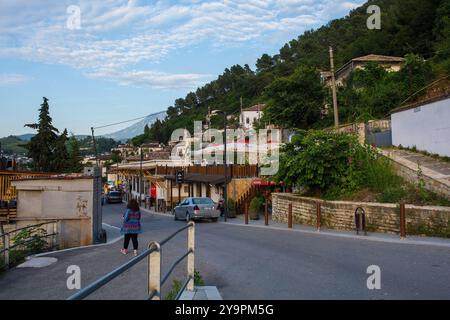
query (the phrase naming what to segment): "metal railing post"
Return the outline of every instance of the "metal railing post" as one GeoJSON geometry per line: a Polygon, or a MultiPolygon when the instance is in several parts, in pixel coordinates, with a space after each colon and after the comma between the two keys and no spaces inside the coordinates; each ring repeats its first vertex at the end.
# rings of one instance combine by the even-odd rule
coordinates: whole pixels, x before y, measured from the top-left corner
{"type": "Polygon", "coordinates": [[[4,256],[4,262],[7,269],[9,269],[10,259],[10,238],[9,234],[5,234],[4,237],[4,249],[5,247],[4,256]]]}
{"type": "Polygon", "coordinates": [[[292,228],[293,227],[292,210],[292,203],[290,202],[288,206],[288,228],[292,228]]]}
{"type": "Polygon", "coordinates": [[[191,221],[189,224],[190,226],[188,230],[188,251],[189,253],[187,259],[187,275],[190,279],[187,286],[187,290],[190,291],[194,291],[194,283],[195,261],[195,223],[191,221]]]}
{"type": "Polygon", "coordinates": [[[148,259],[148,296],[152,296],[151,300],[161,300],[161,248],[159,242],[151,242],[148,247],[150,249],[157,249],[150,253],[148,259]]]}

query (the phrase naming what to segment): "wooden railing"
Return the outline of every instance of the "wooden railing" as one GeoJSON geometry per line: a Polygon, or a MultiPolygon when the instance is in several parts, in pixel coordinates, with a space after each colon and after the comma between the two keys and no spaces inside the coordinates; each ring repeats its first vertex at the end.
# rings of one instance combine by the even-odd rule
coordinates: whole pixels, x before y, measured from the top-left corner
{"type": "MultiPolygon", "coordinates": [[[[210,165],[206,166],[194,165],[195,166],[181,167],[157,166],[156,171],[155,171],[157,175],[175,175],[177,171],[182,170],[186,173],[208,175],[225,175],[225,165],[210,165]]],[[[237,178],[258,177],[258,165],[228,165],[228,173],[229,177],[237,178]]]]}
{"type": "Polygon", "coordinates": [[[236,208],[236,214],[240,214],[245,212],[245,207],[248,206],[253,198],[258,195],[259,191],[259,187],[254,185],[250,185],[252,186],[237,200],[235,204],[236,208]]]}
{"type": "Polygon", "coordinates": [[[0,222],[3,222],[10,223],[10,222],[15,220],[17,216],[17,210],[14,206],[14,208],[10,208],[8,205],[6,208],[0,208],[0,222]]]}

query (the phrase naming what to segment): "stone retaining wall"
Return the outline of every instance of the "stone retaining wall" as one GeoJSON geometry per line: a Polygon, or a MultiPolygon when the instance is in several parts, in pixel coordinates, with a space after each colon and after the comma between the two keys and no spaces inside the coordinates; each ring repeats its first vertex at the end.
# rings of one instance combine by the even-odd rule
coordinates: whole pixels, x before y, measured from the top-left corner
{"type": "MultiPolygon", "coordinates": [[[[368,232],[381,232],[386,233],[399,234],[400,230],[400,225],[399,216],[400,212],[399,205],[393,204],[367,203],[361,203],[342,201],[326,201],[318,199],[303,197],[294,194],[278,193],[272,194],[272,220],[276,222],[287,223],[288,217],[288,209],[289,203],[292,203],[293,216],[293,222],[299,224],[316,226],[317,221],[316,207],[319,202],[321,209],[321,225],[325,228],[343,230],[355,230],[355,224],[354,215],[355,211],[358,207],[362,207],[366,213],[366,227],[368,232]]],[[[450,238],[450,207],[425,206],[423,207],[410,205],[406,205],[406,219],[407,235],[424,235],[450,238]]]]}
{"type": "MultiPolygon", "coordinates": [[[[433,174],[427,174],[427,168],[422,168],[423,172],[421,178],[425,185],[424,187],[428,190],[448,199],[450,199],[450,186],[448,182],[448,178],[444,179],[440,179],[430,176],[433,174]]],[[[414,169],[394,159],[391,159],[396,174],[413,184],[417,184],[418,178],[418,168],[414,169]]]]}

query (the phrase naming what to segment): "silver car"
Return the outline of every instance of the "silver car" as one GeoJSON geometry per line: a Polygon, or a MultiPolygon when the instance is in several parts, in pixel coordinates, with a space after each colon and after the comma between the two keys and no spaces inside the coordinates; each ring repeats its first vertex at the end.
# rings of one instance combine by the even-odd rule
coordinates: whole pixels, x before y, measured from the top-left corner
{"type": "Polygon", "coordinates": [[[217,221],[220,215],[220,210],[217,209],[217,205],[211,198],[207,197],[190,197],[185,199],[178,205],[174,208],[173,212],[175,221],[180,219],[188,221],[196,219],[211,219],[217,221]]]}

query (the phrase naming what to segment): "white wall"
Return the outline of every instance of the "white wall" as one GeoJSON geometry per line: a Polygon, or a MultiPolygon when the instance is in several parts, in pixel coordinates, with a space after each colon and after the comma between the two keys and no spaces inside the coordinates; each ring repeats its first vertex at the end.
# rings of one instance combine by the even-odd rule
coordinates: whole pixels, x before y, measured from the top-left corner
{"type": "Polygon", "coordinates": [[[415,146],[419,150],[426,151],[444,156],[450,156],[450,97],[448,99],[429,104],[415,109],[411,109],[392,114],[392,139],[395,146],[411,147],[415,146]]]}
{"type": "Polygon", "coordinates": [[[252,129],[255,121],[261,118],[263,114],[262,111],[243,111],[240,118],[240,124],[246,129],[252,129]],[[247,118],[249,119],[249,123],[247,123],[247,118]]]}
{"type": "Polygon", "coordinates": [[[50,220],[59,220],[59,239],[61,248],[66,248],[93,244],[93,180],[90,176],[86,178],[72,179],[67,179],[57,178],[21,180],[11,182],[16,188],[18,193],[17,222],[17,228],[50,220]]]}

